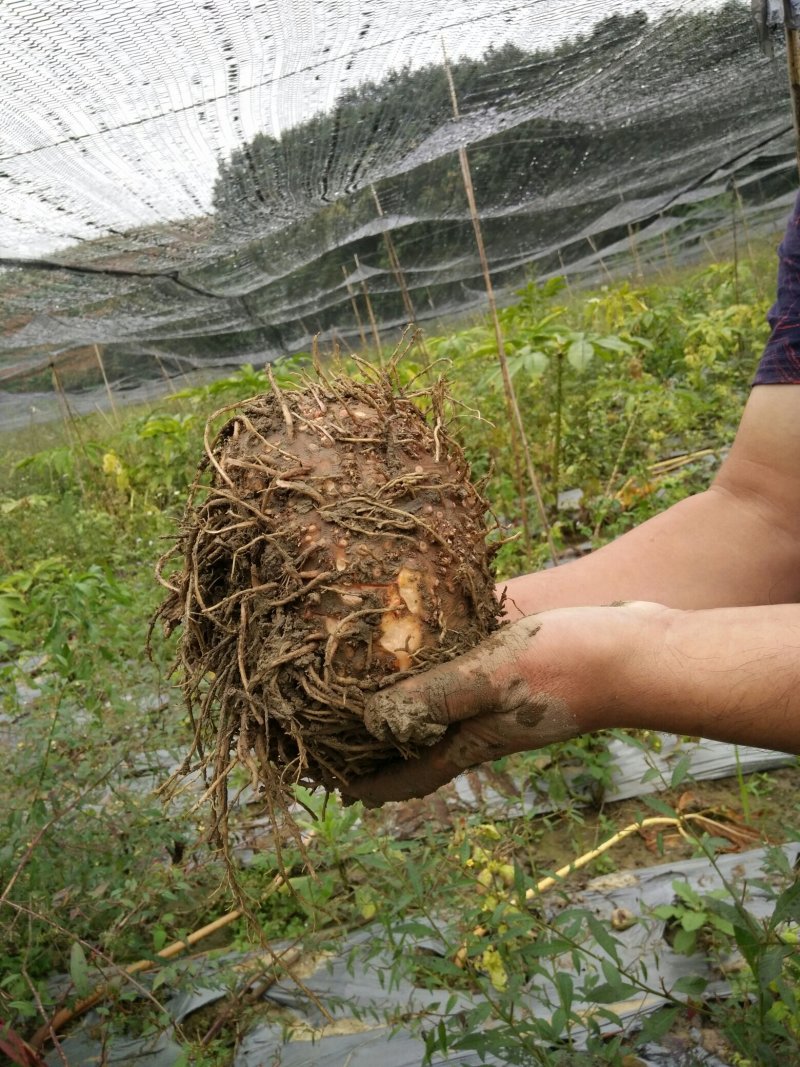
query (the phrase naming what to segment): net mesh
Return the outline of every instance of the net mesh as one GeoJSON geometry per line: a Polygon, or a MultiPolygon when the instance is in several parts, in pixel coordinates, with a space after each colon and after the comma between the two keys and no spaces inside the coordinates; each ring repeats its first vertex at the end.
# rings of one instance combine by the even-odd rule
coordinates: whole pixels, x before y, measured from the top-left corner
{"type": "Polygon", "coordinates": [[[0,8],[0,414],[7,425],[47,416],[54,409],[53,368],[78,411],[105,403],[100,359],[116,394],[137,398],[157,393],[175,374],[198,376],[308,348],[314,335],[358,346],[370,328],[367,298],[378,329],[394,332],[410,319],[434,324],[482,305],[486,295],[458,155],[467,148],[492,278],[502,298],[529,277],[566,273],[580,283],[668,258],[681,263],[739,218],[752,234],[779,229],[796,187],[795,146],[782,48],[779,4],[684,0],[595,4],[586,0],[447,0],[378,4],[368,0],[126,0],[63,0],[57,4],[10,0],[0,8]]]}

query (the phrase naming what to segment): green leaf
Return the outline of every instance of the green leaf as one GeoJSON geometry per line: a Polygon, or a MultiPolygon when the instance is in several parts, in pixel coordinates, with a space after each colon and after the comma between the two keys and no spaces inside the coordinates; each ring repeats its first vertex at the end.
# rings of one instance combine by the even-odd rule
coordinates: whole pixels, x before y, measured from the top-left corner
{"type": "Polygon", "coordinates": [[[706,979],[697,975],[685,975],[678,979],[672,987],[672,992],[685,994],[689,996],[696,997],[702,996],[706,989],[708,984],[706,979]]]}
{"type": "Polygon", "coordinates": [[[676,917],[679,915],[679,911],[675,906],[663,904],[665,905],[659,905],[653,908],[653,915],[658,918],[664,920],[668,920],[676,917]]]}
{"type": "Polygon", "coordinates": [[[569,974],[564,971],[558,971],[555,976],[556,984],[558,989],[561,1002],[565,1009],[569,1010],[573,1000],[574,994],[574,984],[569,974]]]}
{"type": "Polygon", "coordinates": [[[491,1004],[487,1002],[483,1002],[474,1009],[469,1012],[469,1019],[470,1027],[476,1029],[481,1026],[490,1016],[493,1009],[491,1004]]]}
{"type": "Polygon", "coordinates": [[[526,944],[520,950],[520,956],[526,960],[544,958],[549,957],[554,958],[571,950],[573,946],[572,942],[554,937],[554,938],[526,944]]]}
{"type": "Polygon", "coordinates": [[[708,917],[712,927],[727,936],[733,936],[734,932],[734,925],[728,920],[716,914],[712,914],[708,917]]]}
{"type": "Polygon", "coordinates": [[[552,1030],[552,1039],[559,1040],[563,1040],[566,1036],[567,1018],[567,1013],[563,1007],[559,1007],[551,1014],[550,1023],[552,1030]]]}
{"type": "Polygon", "coordinates": [[[673,769],[671,779],[671,788],[676,789],[681,786],[688,776],[690,772],[691,756],[689,753],[684,753],[680,758],[673,769]]]}
{"type": "Polygon", "coordinates": [[[673,943],[673,948],[676,953],[684,955],[692,955],[696,947],[696,933],[693,931],[688,931],[684,929],[679,929],[675,935],[673,943]]]}
{"type": "Polygon", "coordinates": [[[676,818],[676,814],[673,808],[668,805],[657,797],[653,796],[646,796],[641,798],[647,806],[660,815],[672,818],[676,818]]]}
{"type": "Polygon", "coordinates": [[[800,878],[795,883],[781,893],[776,902],[770,922],[770,929],[774,930],[777,925],[786,921],[800,922],[800,878]]]}
{"type": "Polygon", "coordinates": [[[422,883],[417,865],[412,860],[407,860],[405,867],[405,874],[414,892],[419,899],[425,896],[422,883]]]}
{"type": "Polygon", "coordinates": [[[546,371],[549,363],[547,355],[540,350],[531,350],[529,347],[524,357],[524,367],[527,374],[532,377],[539,377],[546,371]]]}
{"type": "Polygon", "coordinates": [[[758,963],[756,975],[762,990],[781,975],[783,960],[789,951],[794,951],[784,946],[772,946],[761,955],[758,963]]]}
{"type": "Polygon", "coordinates": [[[672,882],[672,887],[677,897],[681,900],[698,909],[702,908],[703,902],[700,896],[688,883],[676,880],[672,882]]]}
{"type": "Polygon", "coordinates": [[[85,954],[81,945],[77,941],[72,944],[70,952],[70,963],[69,967],[72,980],[79,997],[84,997],[88,995],[90,991],[90,986],[88,974],[88,966],[85,954]]]}
{"type": "Polygon", "coordinates": [[[733,932],[734,927],[743,925],[749,927],[755,922],[746,910],[740,905],[733,904],[709,894],[704,901],[704,906],[714,919],[722,922],[733,932]]]}
{"type": "MultiPolygon", "coordinates": [[[[435,929],[429,925],[415,920],[408,920],[395,927],[395,932],[407,935],[414,938],[429,938],[435,933],[435,929]]],[[[482,946],[476,944],[475,948],[478,952],[482,946]]]]}
{"type": "Polygon", "coordinates": [[[737,925],[734,930],[734,935],[737,946],[753,972],[755,972],[758,958],[761,948],[761,943],[756,932],[753,929],[737,925]]]}
{"type": "Polygon", "coordinates": [[[658,1011],[644,1018],[638,1039],[640,1043],[639,1047],[652,1042],[658,1042],[671,1028],[682,1008],[673,1006],[658,1011]]]}
{"type": "Polygon", "coordinates": [[[606,927],[593,915],[587,913],[586,917],[587,925],[592,935],[600,947],[601,946],[619,966],[618,946],[606,927]]]}
{"type": "Polygon", "coordinates": [[[707,917],[705,913],[701,911],[686,911],[681,917],[681,925],[685,931],[695,931],[701,928],[707,922],[707,917]]]}
{"type": "Polygon", "coordinates": [[[580,372],[586,369],[594,355],[594,347],[585,337],[580,336],[572,342],[567,351],[567,360],[574,369],[580,372]]]}
{"type": "Polygon", "coordinates": [[[26,1018],[31,1018],[36,1017],[38,1013],[34,1003],[25,1001],[14,1000],[9,1002],[8,1006],[20,1015],[26,1018]]]}
{"type": "Polygon", "coordinates": [[[607,351],[617,352],[623,354],[630,354],[633,350],[633,346],[628,342],[614,335],[596,339],[595,343],[597,347],[607,351]]]}
{"type": "Polygon", "coordinates": [[[641,996],[642,990],[636,986],[620,982],[616,983],[604,983],[590,990],[584,988],[584,995],[587,1002],[599,1004],[611,1004],[627,1000],[637,995],[641,996]]]}
{"type": "MultiPolygon", "coordinates": [[[[513,354],[508,357],[507,364],[510,377],[515,380],[521,373],[527,378],[533,379],[541,376],[548,367],[548,358],[546,354],[538,350],[532,350],[530,345],[524,345],[513,354]]],[[[495,383],[500,380],[501,374],[499,366],[489,375],[487,382],[495,383]]]]}

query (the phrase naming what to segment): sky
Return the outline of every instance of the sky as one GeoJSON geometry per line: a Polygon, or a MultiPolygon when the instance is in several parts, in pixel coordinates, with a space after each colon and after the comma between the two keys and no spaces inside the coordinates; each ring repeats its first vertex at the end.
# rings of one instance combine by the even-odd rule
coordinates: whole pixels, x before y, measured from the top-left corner
{"type": "Polygon", "coordinates": [[[262,130],[274,135],[331,106],[344,89],[408,64],[416,66],[441,60],[443,42],[450,56],[482,54],[488,46],[510,40],[528,50],[588,31],[600,17],[644,9],[654,18],[671,11],[689,12],[720,6],[723,0],[533,0],[125,0],[4,0],[0,14],[0,257],[36,258],[74,243],[129,229],[208,213],[218,161],[262,130]]]}

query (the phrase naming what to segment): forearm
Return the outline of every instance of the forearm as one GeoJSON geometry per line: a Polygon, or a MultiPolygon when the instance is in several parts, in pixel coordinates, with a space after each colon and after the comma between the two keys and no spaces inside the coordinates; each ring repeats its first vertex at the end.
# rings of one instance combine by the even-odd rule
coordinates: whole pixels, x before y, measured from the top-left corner
{"type": "Polygon", "coordinates": [[[689,609],[795,601],[800,599],[800,555],[797,541],[778,530],[764,510],[744,503],[720,486],[685,500],[586,557],[571,563],[499,584],[507,587],[509,619],[561,607],[609,603],[621,600],[646,600],[689,609]]]}
{"type": "Polygon", "coordinates": [[[420,756],[353,785],[352,794],[374,802],[425,795],[466,768],[500,756],[609,727],[649,728],[800,752],[800,384],[759,386],[753,389],[731,452],[710,490],[686,500],[587,557],[570,564],[508,582],[506,608],[511,624],[465,655],[374,695],[366,713],[368,727],[407,740],[426,739],[430,724],[445,731],[438,743],[420,749],[420,756]],[[622,607],[593,607],[621,601],[622,607]]]}
{"type": "Polygon", "coordinates": [[[368,703],[365,722],[375,736],[393,736],[403,741],[423,741],[418,759],[398,761],[377,775],[351,784],[351,794],[373,803],[425,795],[466,769],[486,761],[599,730],[617,727],[665,731],[800,753],[800,604],[684,611],[653,603],[633,602],[617,607],[573,607],[548,612],[508,625],[465,655],[375,694],[368,703]],[[431,726],[442,732],[440,740],[428,748],[431,726]]]}
{"type": "Polygon", "coordinates": [[[771,606],[690,611],[665,611],[643,620],[640,636],[635,645],[623,655],[609,699],[598,719],[582,724],[591,729],[601,725],[655,729],[800,753],[800,605],[771,606]]]}
{"type": "Polygon", "coordinates": [[[647,600],[688,609],[797,602],[800,596],[800,385],[755,387],[750,395],[734,445],[711,489],[679,503],[582,560],[508,582],[509,619],[560,607],[608,603],[620,600],[647,600]]]}

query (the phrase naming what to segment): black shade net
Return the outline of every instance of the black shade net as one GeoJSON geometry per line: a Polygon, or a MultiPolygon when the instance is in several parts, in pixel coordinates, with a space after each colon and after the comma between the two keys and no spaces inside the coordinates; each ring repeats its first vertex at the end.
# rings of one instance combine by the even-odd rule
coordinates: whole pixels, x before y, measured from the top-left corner
{"type": "Polygon", "coordinates": [[[371,330],[366,297],[378,328],[394,337],[411,318],[433,329],[486,301],[458,151],[466,147],[492,277],[502,299],[527,280],[565,273],[578,283],[697,256],[710,239],[740,223],[751,234],[778,230],[798,185],[780,3],[701,0],[617,0],[600,5],[586,0],[448,0],[361,0],[61,0],[5,0],[0,17],[0,415],[7,426],[50,414],[54,374],[79,411],[104,401],[101,361],[113,390],[132,399],[157,394],[174,375],[195,377],[309,348],[313,336],[358,347],[371,330]]]}

